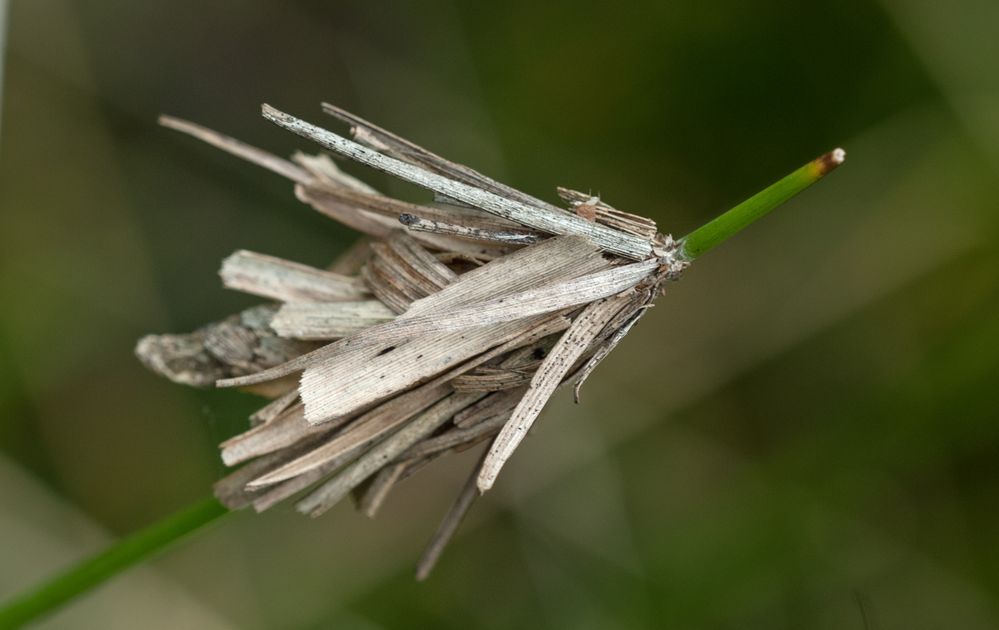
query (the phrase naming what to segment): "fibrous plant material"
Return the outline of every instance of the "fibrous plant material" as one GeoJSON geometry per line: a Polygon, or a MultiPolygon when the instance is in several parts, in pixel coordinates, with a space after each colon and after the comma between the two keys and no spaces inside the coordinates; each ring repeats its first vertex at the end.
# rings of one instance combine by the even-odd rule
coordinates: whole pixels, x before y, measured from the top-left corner
{"type": "MultiPolygon", "coordinates": [[[[249,388],[274,398],[251,416],[249,429],[221,444],[221,459],[236,470],[216,484],[216,497],[230,509],[253,506],[258,512],[298,495],[297,510],[315,517],[353,492],[363,513],[374,516],[395,485],[441,455],[490,441],[420,563],[417,576],[426,577],[477,495],[490,489],[554,392],[564,384],[574,385],[577,401],[582,382],[628,333],[670,281],[678,279],[694,258],[769,208],[754,196],[737,215],[725,215],[679,241],[661,233],[652,220],[615,209],[597,197],[559,187],[558,192],[569,208],[556,207],[441,157],[338,108],[324,104],[323,111],[350,125],[352,140],[264,105],[263,117],[335,154],[408,181],[434,193],[425,205],[389,198],[339,169],[327,154],[296,155],[289,161],[188,122],[164,116],[161,122],[292,180],[297,199],[367,236],[325,270],[242,250],[224,260],[220,273],[224,286],[273,301],[186,335],[149,336],[138,342],[137,355],[151,369],[181,384],[249,388]]],[[[784,200],[842,161],[842,152],[833,152],[811,163],[768,191],[784,200]]]]}

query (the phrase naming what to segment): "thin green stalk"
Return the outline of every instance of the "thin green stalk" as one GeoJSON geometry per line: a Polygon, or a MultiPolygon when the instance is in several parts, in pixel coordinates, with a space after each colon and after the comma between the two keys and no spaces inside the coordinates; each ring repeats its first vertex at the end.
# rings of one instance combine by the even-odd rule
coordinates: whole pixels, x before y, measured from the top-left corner
{"type": "Polygon", "coordinates": [[[105,550],[83,561],[44,583],[15,597],[0,608],[0,629],[20,627],[54,610],[62,604],[111,578],[137,563],[148,560],[188,534],[230,512],[213,497],[181,510],[115,543],[105,550]]]}
{"type": "MultiPolygon", "coordinates": [[[[60,605],[113,577],[133,565],[149,559],[179,539],[228,513],[227,509],[212,498],[189,507],[121,540],[97,555],[85,560],[47,582],[13,599],[0,609],[0,629],[19,627],[55,609],[60,605]]],[[[845,155],[841,149],[837,149],[814,160],[681,239],[681,256],[691,261],[730,237],[820,179],[843,162],[845,155]]]]}
{"type": "Polygon", "coordinates": [[[681,255],[688,260],[693,260],[740,231],[819,180],[842,163],[845,158],[845,152],[841,149],[836,149],[810,162],[687,235],[681,239],[681,255]]]}

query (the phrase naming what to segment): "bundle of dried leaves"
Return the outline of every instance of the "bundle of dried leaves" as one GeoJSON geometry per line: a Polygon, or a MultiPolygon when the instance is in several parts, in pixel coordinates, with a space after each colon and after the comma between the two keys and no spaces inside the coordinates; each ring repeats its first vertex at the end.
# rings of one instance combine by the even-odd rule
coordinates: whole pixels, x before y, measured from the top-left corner
{"type": "Polygon", "coordinates": [[[367,236],[325,270],[253,252],[237,251],[223,262],[220,274],[226,287],[272,300],[190,334],[149,336],[138,342],[137,355],[149,368],[177,382],[196,386],[247,387],[274,399],[250,417],[250,429],[221,444],[221,457],[228,466],[243,465],[216,485],[217,497],[231,509],[252,505],[258,512],[299,494],[298,510],[316,517],[353,492],[364,514],[374,515],[393,485],[443,454],[490,442],[419,564],[418,577],[426,576],[478,493],[489,489],[554,392],[565,383],[578,387],[643,315],[667,280],[676,279],[688,264],[670,235],[660,234],[652,220],[617,210],[594,196],[567,189],[557,190],[569,209],[556,207],[447,160],[329,104],[323,111],[350,125],[353,141],[264,105],[264,117],[334,153],[433,191],[433,203],[418,205],[387,197],[337,168],[327,154],[296,155],[289,161],[182,120],[164,117],[161,124],[189,134],[294,181],[296,198],[367,236]]]}

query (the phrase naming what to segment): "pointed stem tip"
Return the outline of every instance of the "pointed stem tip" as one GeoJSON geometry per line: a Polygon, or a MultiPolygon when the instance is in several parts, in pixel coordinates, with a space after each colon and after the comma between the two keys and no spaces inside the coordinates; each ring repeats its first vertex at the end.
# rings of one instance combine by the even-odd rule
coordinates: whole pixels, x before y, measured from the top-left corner
{"type": "Polygon", "coordinates": [[[693,260],[740,231],[828,174],[845,161],[846,154],[843,149],[837,148],[815,159],[709,222],[680,239],[682,256],[687,260],[693,260]]]}
{"type": "Polygon", "coordinates": [[[819,177],[824,176],[835,169],[845,161],[846,153],[844,149],[840,148],[836,148],[813,161],[817,168],[819,177]]]}

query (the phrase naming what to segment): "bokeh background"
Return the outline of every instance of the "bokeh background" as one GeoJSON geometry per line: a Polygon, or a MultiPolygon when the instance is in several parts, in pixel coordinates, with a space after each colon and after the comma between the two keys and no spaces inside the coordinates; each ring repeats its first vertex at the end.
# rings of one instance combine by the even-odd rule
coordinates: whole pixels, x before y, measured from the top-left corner
{"type": "MultiPolygon", "coordinates": [[[[492,493],[479,501],[430,582],[412,581],[414,562],[463,480],[474,452],[443,460],[397,488],[380,518],[370,522],[345,505],[314,521],[283,507],[261,516],[240,513],[48,620],[49,628],[867,628],[996,628],[999,624],[999,4],[992,0],[902,0],[655,2],[345,2],[14,0],[6,3],[0,181],[0,598],[112,540],[200,498],[224,471],[214,445],[241,428],[258,400],[235,391],[192,391],[153,377],[132,358],[134,341],[147,332],[188,330],[254,303],[251,298],[222,290],[215,272],[222,257],[242,247],[322,265],[355,237],[294,200],[288,182],[154,124],[160,111],[186,117],[282,154],[311,147],[259,118],[261,101],[320,123],[325,99],[529,192],[553,200],[555,184],[595,191],[617,207],[655,217],[663,229],[679,236],[812,157],[841,144],[850,154],[845,168],[696,264],[592,378],[578,407],[563,394],[551,405],[492,493]]],[[[348,166],[384,190],[416,200],[420,192],[348,166]]]]}

